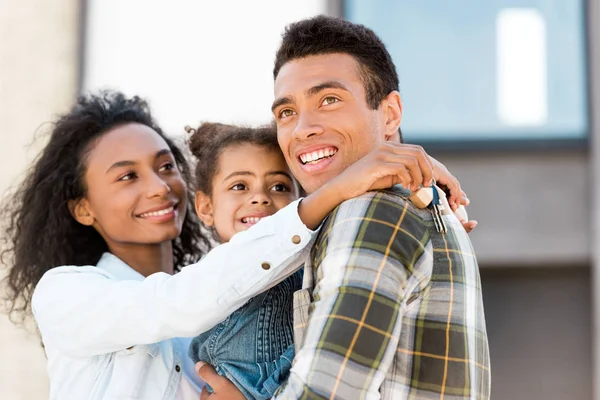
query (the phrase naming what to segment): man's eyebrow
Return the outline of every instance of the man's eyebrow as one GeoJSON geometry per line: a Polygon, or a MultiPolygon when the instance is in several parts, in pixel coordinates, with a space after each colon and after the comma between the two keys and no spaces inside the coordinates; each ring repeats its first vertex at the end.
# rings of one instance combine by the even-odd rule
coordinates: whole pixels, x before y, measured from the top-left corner
{"type": "MultiPolygon", "coordinates": [[[[112,164],[106,171],[106,173],[107,173],[116,168],[127,166],[133,166],[139,164],[135,161],[129,160],[121,160],[123,161],[118,161],[112,164]]],[[[164,149],[160,150],[156,153],[154,158],[157,159],[162,156],[168,154],[172,154],[172,153],[170,149],[164,149]]]]}
{"type": "MultiPolygon", "coordinates": [[[[340,89],[349,92],[349,89],[345,85],[338,81],[333,80],[327,81],[312,87],[306,91],[306,96],[311,97],[326,89],[340,89]]],[[[293,103],[293,99],[290,97],[281,97],[283,98],[276,99],[273,103],[271,109],[272,113],[277,108],[283,105],[287,105],[293,103]]]]}
{"type": "Polygon", "coordinates": [[[234,172],[230,174],[223,179],[223,182],[235,176],[254,176],[256,175],[252,172],[248,171],[234,171],[234,172]]]}
{"type": "Polygon", "coordinates": [[[271,107],[271,111],[274,112],[276,108],[277,108],[283,105],[287,105],[293,103],[293,101],[291,97],[281,97],[283,98],[279,98],[274,101],[271,107]]]}
{"type": "Polygon", "coordinates": [[[319,93],[324,90],[329,89],[340,89],[349,92],[349,89],[345,85],[338,81],[330,80],[332,81],[327,81],[312,87],[306,91],[306,96],[311,97],[319,93]]]}

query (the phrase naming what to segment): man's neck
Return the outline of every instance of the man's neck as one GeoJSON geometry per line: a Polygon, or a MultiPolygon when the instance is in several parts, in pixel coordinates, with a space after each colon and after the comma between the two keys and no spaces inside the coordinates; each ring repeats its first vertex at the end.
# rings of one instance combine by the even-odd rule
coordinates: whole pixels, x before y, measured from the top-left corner
{"type": "Polygon", "coordinates": [[[160,244],[146,245],[118,244],[111,246],[109,251],[142,275],[146,277],[157,272],[164,272],[173,275],[174,268],[172,241],[168,241],[160,244]]]}

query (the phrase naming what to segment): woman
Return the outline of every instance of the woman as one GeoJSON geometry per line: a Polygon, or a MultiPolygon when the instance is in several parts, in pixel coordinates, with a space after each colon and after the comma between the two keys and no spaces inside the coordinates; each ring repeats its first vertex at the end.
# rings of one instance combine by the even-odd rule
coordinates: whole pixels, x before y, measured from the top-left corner
{"type": "Polygon", "coordinates": [[[17,192],[3,204],[3,218],[8,221],[2,261],[11,267],[7,280],[8,296],[12,311],[26,316],[30,306],[41,333],[47,356],[51,399],[115,398],[156,399],[197,399],[202,384],[185,354],[191,337],[212,327],[258,293],[278,283],[300,266],[292,263],[310,240],[318,223],[304,224],[300,214],[324,217],[328,211],[319,208],[317,199],[296,202],[218,247],[196,264],[181,268],[198,260],[209,244],[193,219],[188,188],[188,169],[183,155],[154,122],[144,101],[136,97],[129,99],[117,92],[79,98],[72,110],[57,121],[47,144],[17,192]]]}

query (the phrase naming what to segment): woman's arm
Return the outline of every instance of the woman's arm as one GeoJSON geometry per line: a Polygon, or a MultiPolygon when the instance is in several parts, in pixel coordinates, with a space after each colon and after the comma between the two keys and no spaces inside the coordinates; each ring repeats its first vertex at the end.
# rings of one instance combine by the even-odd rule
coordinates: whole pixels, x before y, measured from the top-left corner
{"type": "Polygon", "coordinates": [[[302,264],[303,254],[314,233],[303,224],[297,213],[298,202],[294,202],[274,215],[263,219],[250,229],[235,235],[229,242],[219,246],[197,263],[186,267],[178,274],[155,273],[143,280],[117,281],[100,268],[71,266],[54,268],[45,274],[36,287],[32,301],[34,315],[45,342],[51,342],[62,351],[76,356],[88,356],[113,352],[135,345],[153,343],[169,338],[193,336],[211,328],[257,294],[278,283],[297,270],[302,264]]]}
{"type": "MultiPolygon", "coordinates": [[[[421,146],[411,145],[388,141],[379,146],[347,168],[338,176],[334,178],[305,198],[300,205],[299,210],[300,218],[310,229],[316,229],[329,212],[344,201],[361,195],[370,190],[385,189],[397,184],[415,191],[421,186],[428,187],[432,185],[432,178],[444,185],[448,193],[448,200],[453,211],[461,205],[468,205],[468,200],[465,193],[461,189],[459,181],[451,174],[443,164],[428,155],[421,146]]],[[[466,220],[462,223],[467,229],[466,220]]]]}
{"type": "Polygon", "coordinates": [[[237,234],[228,242],[214,249],[204,258],[173,276],[163,273],[156,273],[141,281],[117,281],[97,267],[58,267],[47,272],[37,285],[32,300],[33,311],[44,340],[51,341],[64,352],[85,356],[108,353],[135,345],[151,343],[178,336],[194,336],[213,327],[255,295],[275,285],[300,268],[314,233],[309,228],[315,229],[330,211],[341,202],[372,189],[386,188],[398,183],[409,185],[426,184],[431,178],[431,171],[425,161],[426,153],[415,156],[414,148],[388,143],[363,158],[300,203],[294,202],[272,216],[265,218],[248,230],[237,234]]]}

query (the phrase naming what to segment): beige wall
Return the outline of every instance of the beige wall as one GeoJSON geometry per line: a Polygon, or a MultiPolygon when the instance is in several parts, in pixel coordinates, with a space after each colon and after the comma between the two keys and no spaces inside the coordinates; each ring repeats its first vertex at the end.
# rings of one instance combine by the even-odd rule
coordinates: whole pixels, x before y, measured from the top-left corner
{"type": "MultiPolygon", "coordinates": [[[[31,159],[39,145],[26,148],[32,141],[35,131],[43,132],[42,122],[52,120],[53,116],[70,105],[77,90],[79,0],[30,0],[18,2],[7,0],[0,0],[0,150],[0,188],[2,192],[15,181],[31,159]]],[[[0,398],[14,400],[32,400],[48,398],[48,386],[45,371],[45,361],[39,340],[33,330],[16,329],[4,315],[0,313],[0,398]]]]}

